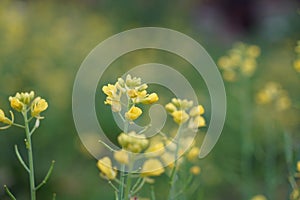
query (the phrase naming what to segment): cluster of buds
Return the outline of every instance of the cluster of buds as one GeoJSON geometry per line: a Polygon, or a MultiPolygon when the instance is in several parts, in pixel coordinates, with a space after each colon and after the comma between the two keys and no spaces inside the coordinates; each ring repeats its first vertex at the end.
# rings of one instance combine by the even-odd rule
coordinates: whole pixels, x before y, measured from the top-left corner
{"type": "Polygon", "coordinates": [[[240,72],[240,74],[248,77],[252,76],[256,69],[257,64],[256,60],[257,58],[260,54],[260,49],[258,46],[254,45],[249,45],[242,43],[238,43],[233,46],[233,48],[228,51],[228,55],[224,56],[223,56],[218,60],[218,64],[219,66],[222,70],[223,78],[228,81],[232,82],[237,80],[238,79],[238,75],[240,72]]]}
{"type": "Polygon", "coordinates": [[[295,46],[296,58],[293,64],[294,65],[294,69],[298,72],[300,72],[300,39],[297,43],[297,44],[296,48],[295,46]]]}
{"type": "Polygon", "coordinates": [[[198,129],[198,128],[206,126],[205,119],[200,115],[203,115],[205,111],[202,105],[198,105],[193,107],[193,101],[189,101],[185,99],[184,100],[173,98],[171,102],[166,105],[165,108],[169,114],[173,117],[173,119],[176,123],[180,125],[186,123],[189,119],[188,128],[193,129],[198,129]]]}
{"type": "MultiPolygon", "coordinates": [[[[27,112],[30,108],[31,113],[31,117],[37,118],[38,120],[44,118],[40,116],[40,113],[44,111],[48,108],[48,104],[45,99],[40,98],[42,97],[36,97],[35,99],[35,95],[33,91],[29,92],[28,94],[28,92],[16,93],[16,95],[12,97],[12,96],[9,97],[10,105],[13,109],[24,114],[27,114],[27,112]]],[[[2,127],[1,129],[4,129],[10,127],[13,123],[14,125],[14,116],[13,112],[10,111],[11,117],[11,119],[5,116],[4,110],[0,109],[0,122],[5,124],[9,126],[2,127]]]]}
{"type": "Polygon", "coordinates": [[[110,84],[106,85],[108,86],[103,86],[102,91],[107,95],[105,103],[111,105],[113,113],[114,112],[120,112],[122,108],[121,98],[123,94],[126,95],[130,105],[132,105],[128,112],[126,113],[125,117],[129,120],[134,120],[138,118],[142,113],[142,110],[136,106],[135,105],[140,103],[145,104],[150,104],[155,103],[159,99],[157,94],[156,93],[152,93],[148,94],[147,90],[148,86],[147,84],[142,83],[140,78],[133,77],[132,79],[131,75],[127,75],[126,80],[121,79],[123,78],[118,78],[118,80],[114,85],[110,84]]]}
{"type": "Polygon", "coordinates": [[[31,93],[24,92],[26,93],[15,93],[17,94],[13,97],[9,97],[10,104],[13,109],[19,112],[26,112],[26,111],[29,107],[31,110],[31,116],[39,119],[43,119],[42,118],[40,115],[40,113],[44,111],[48,108],[48,104],[45,99],[43,99],[40,97],[33,98],[35,97],[35,95],[33,91],[29,92],[31,93]]]}
{"type": "Polygon", "coordinates": [[[133,153],[139,153],[145,149],[148,146],[149,142],[147,138],[142,134],[137,134],[133,131],[127,134],[125,133],[121,133],[118,137],[118,141],[122,148],[129,151],[133,153]]]}
{"type": "Polygon", "coordinates": [[[278,83],[273,82],[269,82],[257,93],[256,97],[256,101],[257,103],[262,105],[273,104],[278,111],[282,111],[288,109],[291,105],[291,101],[288,94],[286,90],[282,89],[282,86],[278,83]]]}
{"type": "Polygon", "coordinates": [[[117,169],[112,167],[112,163],[109,157],[105,157],[103,158],[99,160],[98,159],[97,166],[100,171],[100,175],[110,180],[111,180],[115,179],[117,175],[117,169]]]}

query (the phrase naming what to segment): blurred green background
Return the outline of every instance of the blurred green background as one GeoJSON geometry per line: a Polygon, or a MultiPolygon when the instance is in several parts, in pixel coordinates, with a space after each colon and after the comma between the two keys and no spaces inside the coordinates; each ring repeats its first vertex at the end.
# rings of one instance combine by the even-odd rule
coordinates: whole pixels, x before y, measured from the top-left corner
{"type": "MultiPolygon", "coordinates": [[[[186,1],[108,0],[98,1],[94,0],[80,1],[16,1],[0,0],[0,107],[7,112],[9,108],[8,97],[19,91],[28,91],[33,90],[49,101],[49,108],[43,115],[47,117],[34,137],[34,153],[37,179],[41,181],[52,159],[56,160],[56,165],[50,180],[45,187],[38,192],[38,199],[51,199],[52,193],[57,193],[57,199],[69,200],[96,199],[113,199],[113,191],[106,182],[99,177],[95,159],[91,157],[82,145],[75,129],[71,112],[73,82],[81,63],[90,51],[99,43],[110,36],[128,29],[146,26],[157,26],[173,29],[184,33],[201,43],[216,62],[230,49],[233,43],[240,41],[260,46],[261,54],[255,74],[245,82],[239,81],[233,83],[225,82],[228,104],[227,120],[221,138],[209,156],[199,162],[202,170],[199,179],[199,186],[190,199],[218,200],[223,199],[247,199],[257,194],[263,194],[270,199],[288,199],[292,189],[288,180],[290,173],[295,171],[296,163],[300,158],[299,142],[300,118],[299,112],[300,102],[299,88],[300,76],[293,68],[293,62],[296,58],[295,47],[300,34],[299,12],[299,1],[270,0],[258,1],[220,0],[186,1]],[[255,104],[255,94],[269,81],[279,82],[288,93],[292,103],[290,108],[281,112],[275,110],[273,106],[260,106],[255,104]],[[244,134],[248,134],[249,149],[245,150],[249,169],[246,177],[240,166],[245,156],[242,152],[244,134]],[[286,146],[285,137],[291,139],[290,143],[286,146]],[[287,154],[292,156],[290,161],[286,161],[287,154]]],[[[22,153],[26,154],[23,144],[24,135],[18,128],[12,128],[0,132],[0,185],[7,184],[20,200],[29,198],[27,175],[18,162],[13,149],[14,144],[18,144],[22,153]]],[[[196,85],[199,81],[188,64],[172,55],[149,50],[124,56],[114,63],[106,73],[105,79],[101,80],[100,86],[112,82],[131,67],[148,62],[159,62],[172,66],[190,77],[195,77],[191,81],[195,86],[199,99],[209,111],[209,97],[205,85],[196,85]]],[[[157,199],[164,199],[167,187],[166,178],[163,176],[157,179],[157,199]]],[[[99,89],[99,111],[110,113],[109,107],[101,106],[104,98],[99,89]]],[[[108,119],[105,125],[115,138],[117,130],[108,119]]],[[[0,199],[7,200],[4,190],[0,189],[0,199]]],[[[162,103],[167,103],[169,97],[164,97],[162,103]]]]}

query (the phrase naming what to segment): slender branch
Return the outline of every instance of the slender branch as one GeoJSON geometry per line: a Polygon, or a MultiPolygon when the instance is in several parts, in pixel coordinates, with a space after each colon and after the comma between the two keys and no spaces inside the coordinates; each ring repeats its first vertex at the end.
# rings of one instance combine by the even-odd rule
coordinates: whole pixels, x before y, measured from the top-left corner
{"type": "Polygon", "coordinates": [[[12,200],[16,200],[15,196],[11,193],[6,185],[4,185],[4,188],[6,192],[12,200]]]}
{"type": "Polygon", "coordinates": [[[53,195],[52,200],[55,200],[56,198],[56,193],[53,193],[53,195]]]}
{"type": "Polygon", "coordinates": [[[116,151],[104,142],[102,140],[98,140],[98,142],[102,144],[112,152],[114,152],[116,151]]]}
{"type": "Polygon", "coordinates": [[[120,200],[123,199],[124,188],[125,178],[125,164],[122,164],[121,169],[120,179],[119,190],[119,198],[120,200]]]}
{"type": "Polygon", "coordinates": [[[139,190],[141,190],[145,183],[145,179],[143,177],[142,181],[135,190],[133,188],[131,192],[132,192],[132,195],[136,194],[139,190]]]}
{"type": "Polygon", "coordinates": [[[53,160],[49,169],[45,177],[41,183],[35,188],[36,191],[42,187],[44,185],[45,185],[49,178],[52,172],[54,167],[55,161],[53,160]]]}
{"type": "Polygon", "coordinates": [[[18,123],[14,123],[11,125],[21,128],[23,128],[24,130],[25,126],[24,125],[16,124],[18,123]]]}
{"type": "Polygon", "coordinates": [[[154,189],[154,187],[155,186],[151,185],[151,200],[156,200],[154,189]]]}
{"type": "Polygon", "coordinates": [[[132,191],[134,191],[138,186],[141,182],[143,178],[142,178],[140,175],[138,179],[132,188],[132,191]]]}
{"type": "Polygon", "coordinates": [[[109,180],[108,179],[108,183],[116,192],[120,192],[119,191],[115,185],[109,180]]]}
{"type": "Polygon", "coordinates": [[[18,159],[21,164],[28,173],[30,173],[30,171],[28,167],[25,163],[23,159],[22,158],[22,157],[19,152],[18,149],[17,145],[13,146],[15,147],[15,152],[18,159]]]}

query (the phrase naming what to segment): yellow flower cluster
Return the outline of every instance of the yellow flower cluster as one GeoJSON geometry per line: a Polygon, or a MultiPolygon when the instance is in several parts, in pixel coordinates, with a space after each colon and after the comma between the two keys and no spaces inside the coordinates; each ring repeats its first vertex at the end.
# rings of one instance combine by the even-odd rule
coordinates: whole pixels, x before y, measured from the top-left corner
{"type": "Polygon", "coordinates": [[[297,46],[295,47],[295,51],[297,55],[297,56],[293,64],[294,68],[297,72],[300,72],[300,39],[297,43],[297,46]]]}
{"type": "Polygon", "coordinates": [[[263,104],[261,105],[269,104],[273,104],[278,111],[282,111],[288,109],[291,105],[291,101],[288,94],[286,90],[282,89],[282,87],[279,83],[273,82],[268,82],[256,95],[256,100],[257,104],[263,104]]]}
{"type": "Polygon", "coordinates": [[[129,100],[128,104],[132,105],[128,112],[127,111],[125,115],[126,119],[130,120],[134,120],[138,118],[142,113],[141,109],[135,106],[135,105],[140,103],[145,104],[150,104],[155,103],[159,99],[157,94],[155,93],[148,94],[146,89],[148,88],[148,84],[142,84],[140,78],[134,77],[132,79],[131,75],[127,75],[126,80],[121,79],[120,77],[118,80],[114,85],[110,84],[103,86],[102,91],[107,95],[105,103],[111,105],[113,112],[120,112],[122,108],[121,100],[122,94],[126,95],[129,100]]]}
{"type": "Polygon", "coordinates": [[[122,147],[124,149],[134,153],[139,153],[145,149],[148,146],[149,142],[147,138],[142,134],[137,134],[133,131],[127,134],[125,133],[121,133],[118,137],[118,141],[119,143],[122,147]]]}
{"type": "Polygon", "coordinates": [[[31,111],[31,115],[32,117],[41,118],[40,113],[44,111],[48,108],[48,104],[45,99],[43,99],[40,97],[33,98],[35,97],[35,95],[33,91],[29,92],[31,93],[24,92],[26,93],[15,93],[17,94],[13,97],[9,97],[10,104],[12,108],[19,112],[23,112],[26,111],[30,106],[31,111]]]}
{"type": "Polygon", "coordinates": [[[205,111],[202,105],[198,105],[193,107],[193,101],[189,101],[185,99],[184,100],[173,98],[171,103],[166,104],[165,108],[172,117],[175,122],[180,125],[183,124],[189,120],[188,127],[188,128],[193,129],[195,129],[206,126],[206,124],[205,119],[200,115],[203,115],[205,111]],[[188,112],[187,112],[189,109],[189,115],[188,112]]]}
{"type": "Polygon", "coordinates": [[[0,122],[2,122],[2,123],[10,125],[13,124],[13,120],[11,120],[5,116],[5,114],[3,110],[1,108],[0,110],[0,122]]]}
{"type": "Polygon", "coordinates": [[[224,79],[227,81],[233,82],[237,80],[239,74],[249,77],[252,76],[256,69],[257,65],[256,59],[259,57],[260,53],[260,49],[258,46],[254,45],[249,45],[241,42],[234,45],[233,44],[233,48],[228,51],[228,55],[220,57],[218,61],[218,65],[222,70],[222,74],[224,79]]]}
{"type": "Polygon", "coordinates": [[[117,175],[117,171],[116,169],[112,167],[112,163],[109,157],[105,157],[103,158],[99,160],[98,159],[97,166],[100,171],[102,176],[106,177],[107,179],[111,180],[115,179],[117,175]]]}

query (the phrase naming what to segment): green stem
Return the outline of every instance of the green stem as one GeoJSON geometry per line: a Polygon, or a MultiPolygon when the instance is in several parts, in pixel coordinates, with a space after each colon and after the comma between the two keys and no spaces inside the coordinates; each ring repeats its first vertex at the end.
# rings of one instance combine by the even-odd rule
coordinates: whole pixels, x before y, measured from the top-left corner
{"type": "Polygon", "coordinates": [[[181,131],[181,126],[179,126],[178,131],[178,135],[176,141],[175,159],[174,163],[174,167],[173,167],[171,172],[169,184],[171,188],[170,189],[169,198],[167,199],[172,199],[174,195],[175,189],[175,184],[176,170],[178,162],[179,143],[179,142],[181,135],[182,129],[181,131]]]}
{"type": "Polygon", "coordinates": [[[4,185],[5,190],[6,192],[12,200],[16,200],[16,199],[12,193],[11,193],[6,185],[4,185]]]}
{"type": "Polygon", "coordinates": [[[130,153],[129,155],[129,159],[128,170],[128,174],[126,182],[125,193],[124,199],[126,200],[130,200],[131,196],[130,192],[131,188],[132,179],[131,175],[132,165],[134,161],[134,158],[133,157],[130,153]]]}
{"type": "Polygon", "coordinates": [[[30,172],[30,171],[27,165],[26,165],[19,152],[18,149],[17,145],[15,145],[15,152],[19,161],[24,168],[29,174],[30,172]]]}
{"type": "Polygon", "coordinates": [[[22,113],[24,118],[25,124],[26,142],[27,143],[26,145],[28,153],[29,170],[30,170],[29,176],[30,186],[31,200],[36,200],[35,180],[34,171],[33,158],[32,145],[31,138],[30,134],[29,125],[27,114],[27,112],[24,112],[22,113]]]}
{"type": "Polygon", "coordinates": [[[42,187],[44,185],[45,185],[49,178],[52,172],[54,167],[55,161],[53,160],[49,169],[45,177],[41,183],[35,188],[36,191],[42,187]]]}
{"type": "Polygon", "coordinates": [[[155,186],[151,185],[151,200],[156,200],[154,189],[154,187],[155,186]]]}

